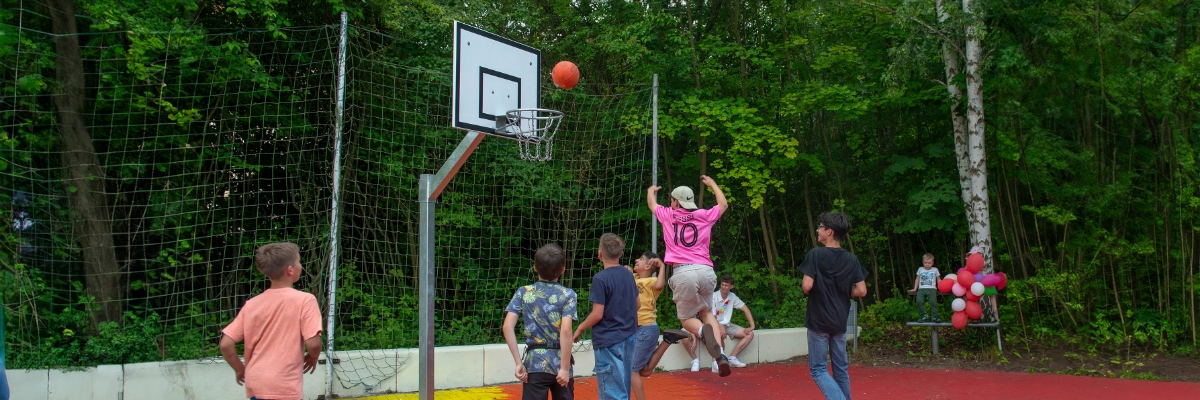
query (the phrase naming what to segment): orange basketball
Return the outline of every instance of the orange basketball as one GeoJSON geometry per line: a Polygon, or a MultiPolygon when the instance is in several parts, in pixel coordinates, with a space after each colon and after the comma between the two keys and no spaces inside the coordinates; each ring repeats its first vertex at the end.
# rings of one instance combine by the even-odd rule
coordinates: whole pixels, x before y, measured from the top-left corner
{"type": "Polygon", "coordinates": [[[579,71],[576,65],[569,61],[561,61],[552,69],[552,79],[554,84],[561,89],[571,89],[576,85],[579,79],[579,71]]]}

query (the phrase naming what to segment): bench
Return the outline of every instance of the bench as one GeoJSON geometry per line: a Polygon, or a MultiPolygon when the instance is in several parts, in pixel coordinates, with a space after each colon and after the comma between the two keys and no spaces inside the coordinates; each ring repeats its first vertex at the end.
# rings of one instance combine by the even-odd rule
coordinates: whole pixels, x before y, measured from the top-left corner
{"type": "MultiPolygon", "coordinates": [[[[997,314],[993,312],[990,298],[993,296],[983,296],[980,300],[980,305],[983,310],[983,318],[989,321],[974,322],[967,324],[966,328],[992,328],[996,329],[997,344],[999,350],[1003,351],[1001,337],[1001,324],[995,317],[997,314]]],[[[953,323],[943,322],[907,322],[905,326],[912,327],[931,327],[932,354],[939,354],[938,345],[938,327],[953,327],[953,323]]],[[[944,293],[938,292],[938,296],[951,295],[950,293],[944,293]]],[[[910,295],[915,295],[915,293],[910,293],[910,295]]]]}

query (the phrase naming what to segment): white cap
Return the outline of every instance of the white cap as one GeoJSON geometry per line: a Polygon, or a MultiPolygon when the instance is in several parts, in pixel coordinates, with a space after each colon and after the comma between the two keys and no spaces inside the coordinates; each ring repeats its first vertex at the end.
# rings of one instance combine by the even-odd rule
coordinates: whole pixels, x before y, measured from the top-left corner
{"type": "Polygon", "coordinates": [[[694,210],[698,208],[694,201],[694,194],[691,188],[684,186],[680,186],[671,191],[671,197],[678,201],[683,208],[691,210],[694,210]]]}

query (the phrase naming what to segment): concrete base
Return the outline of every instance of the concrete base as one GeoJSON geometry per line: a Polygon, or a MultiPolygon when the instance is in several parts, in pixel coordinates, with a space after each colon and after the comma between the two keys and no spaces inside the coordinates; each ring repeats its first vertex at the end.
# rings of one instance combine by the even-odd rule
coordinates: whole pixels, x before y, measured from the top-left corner
{"type": "MultiPolygon", "coordinates": [[[[128,400],[245,398],[245,388],[236,384],[232,369],[220,358],[198,360],[99,366],[78,371],[54,370],[7,370],[12,399],[31,400],[128,400]]],[[[334,366],[334,394],[346,397],[392,392],[414,392],[419,389],[417,349],[382,349],[334,352],[338,362],[334,366]]],[[[512,356],[505,344],[438,347],[435,351],[435,385],[437,389],[476,387],[516,382],[512,356]]],[[[746,363],[773,362],[808,354],[805,328],[756,330],[754,341],[737,356],[746,363]]],[[[593,377],[595,361],[590,341],[576,343],[573,352],[575,377],[593,377]]],[[[672,345],[657,366],[668,371],[690,369],[691,359],[682,345],[672,345]]],[[[305,399],[314,399],[325,392],[325,364],[319,364],[316,373],[304,375],[305,399]]],[[[706,351],[698,349],[702,372],[710,368],[711,360],[706,351]]],[[[726,352],[730,353],[738,341],[730,338],[726,343],[726,352]]],[[[519,345],[519,351],[524,352],[524,345],[519,345]]]]}

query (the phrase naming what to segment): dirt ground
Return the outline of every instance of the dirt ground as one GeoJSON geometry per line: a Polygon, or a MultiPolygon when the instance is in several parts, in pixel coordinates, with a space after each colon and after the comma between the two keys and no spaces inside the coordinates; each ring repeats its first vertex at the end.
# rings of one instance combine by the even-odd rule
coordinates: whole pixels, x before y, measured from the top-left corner
{"type": "MultiPolygon", "coordinates": [[[[1002,351],[997,349],[995,331],[991,329],[968,329],[960,332],[952,328],[939,328],[939,355],[931,355],[930,328],[895,327],[872,340],[859,340],[857,352],[851,351],[850,357],[852,365],[933,369],[984,370],[1054,373],[1089,376],[1170,381],[1200,382],[1200,359],[1157,352],[1151,349],[1130,348],[1127,352],[1088,348],[1059,339],[1039,342],[1023,340],[1005,340],[1002,351]]],[[[787,361],[791,363],[807,363],[807,356],[802,356],[787,361]]],[[[848,352],[853,344],[848,343],[848,352]]]]}

